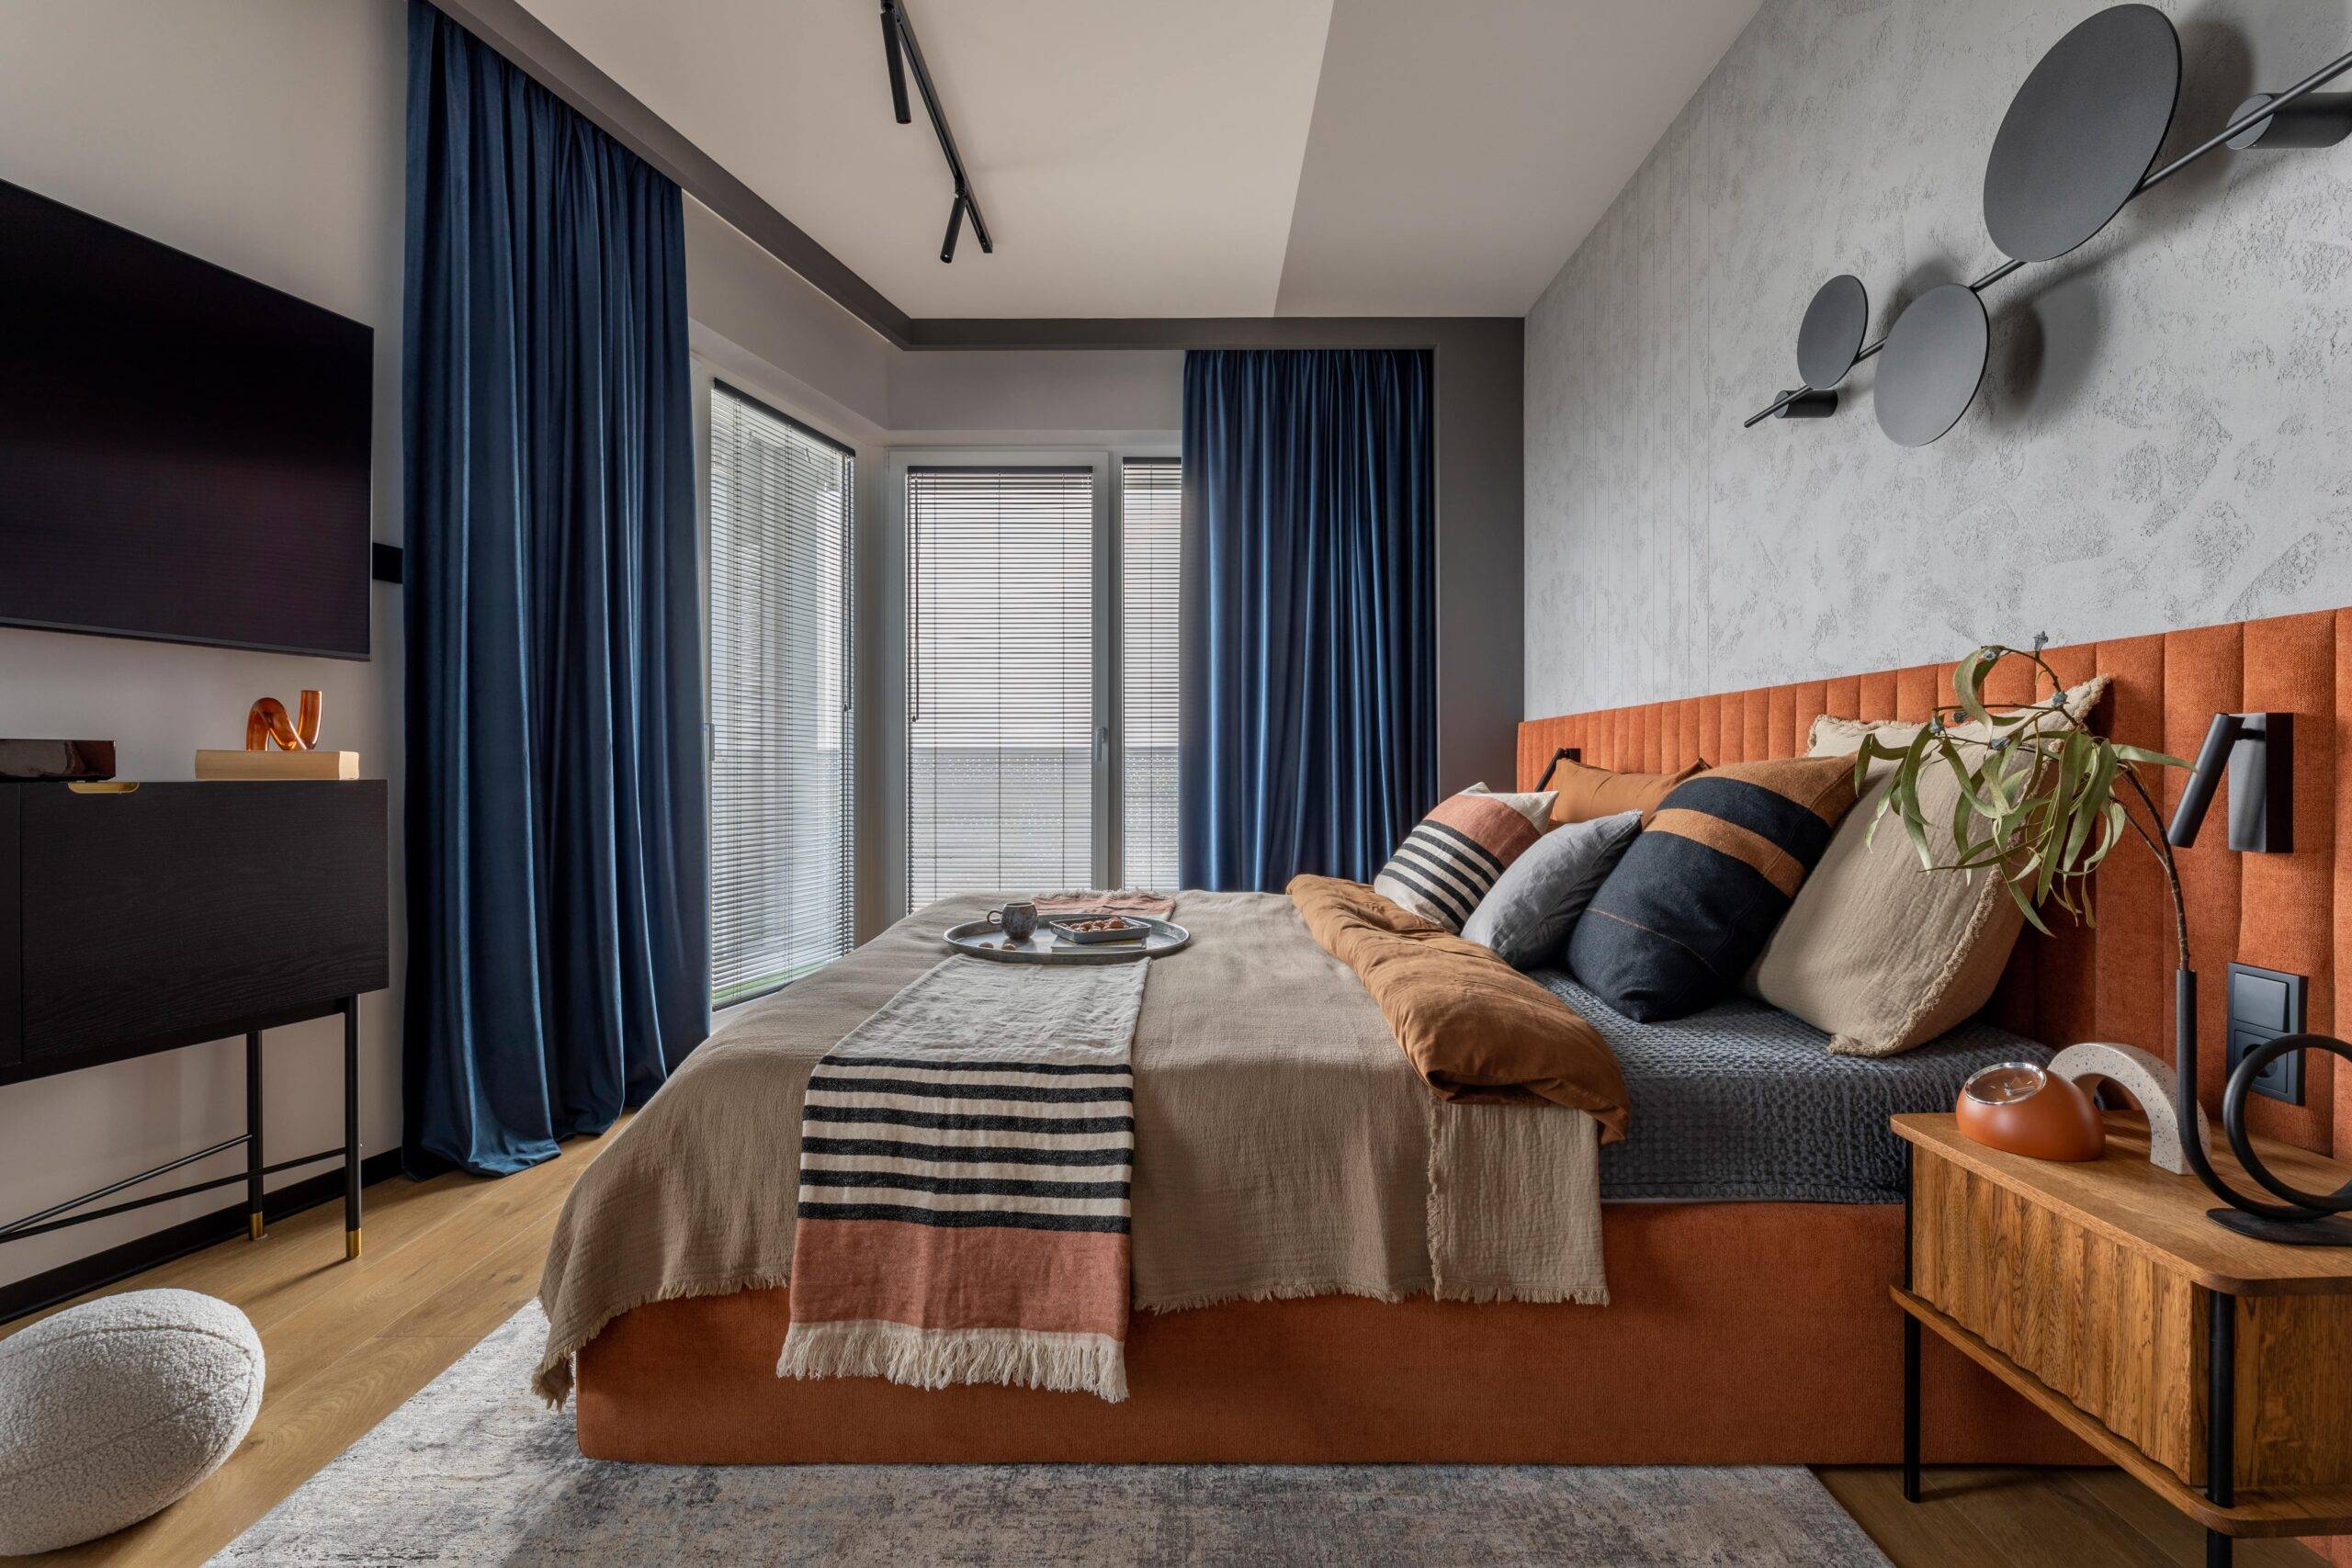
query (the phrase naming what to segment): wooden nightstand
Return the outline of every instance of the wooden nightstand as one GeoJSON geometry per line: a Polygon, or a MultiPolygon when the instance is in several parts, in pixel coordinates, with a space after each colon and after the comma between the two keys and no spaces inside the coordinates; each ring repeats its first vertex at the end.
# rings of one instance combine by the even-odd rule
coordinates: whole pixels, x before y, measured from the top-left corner
{"type": "MultiPolygon", "coordinates": [[[[2216,1201],[2196,1179],[2149,1165],[2143,1122],[2110,1114],[2107,1155],[2097,1162],[2058,1165],[2000,1153],[1962,1137],[1950,1113],[1893,1117],[1909,1156],[1905,1284],[1892,1292],[1905,1314],[1905,1496],[1919,1498],[1919,1333],[1924,1323],[2207,1529],[2208,1563],[2228,1563],[2233,1536],[2324,1535],[2352,1529],[2352,1247],[2290,1247],[2243,1237],[2204,1218],[2216,1201]]],[[[2263,1141],[2260,1153],[2286,1180],[2332,1191],[2346,1174],[2326,1159],[2263,1141]]],[[[2220,1146],[2213,1162],[2245,1191],[2255,1188],[2220,1146]]]]}

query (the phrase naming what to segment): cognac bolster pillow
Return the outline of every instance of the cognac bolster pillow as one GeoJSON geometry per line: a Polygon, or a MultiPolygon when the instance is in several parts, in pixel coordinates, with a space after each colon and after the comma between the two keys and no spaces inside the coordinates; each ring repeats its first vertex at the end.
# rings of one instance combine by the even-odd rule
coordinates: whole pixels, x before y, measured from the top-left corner
{"type": "Polygon", "coordinates": [[[1504,871],[1540,838],[1553,799],[1549,793],[1493,795],[1478,784],[1439,804],[1408,836],[1374,881],[1373,889],[1402,908],[1457,934],[1504,871]]]}
{"type": "Polygon", "coordinates": [[[1703,760],[1673,773],[1619,773],[1562,758],[1553,773],[1551,782],[1555,795],[1550,817],[1555,823],[1577,823],[1634,811],[1646,813],[1656,808],[1673,788],[1707,770],[1703,760]]]}
{"type": "Polygon", "coordinates": [[[1780,921],[1856,797],[1851,759],[1831,757],[1735,764],[1698,775],[1670,791],[1604,882],[1568,938],[1569,966],[1576,978],[1617,1011],[1642,1022],[1677,1019],[1713,1004],[1736,987],[1780,921]]]}

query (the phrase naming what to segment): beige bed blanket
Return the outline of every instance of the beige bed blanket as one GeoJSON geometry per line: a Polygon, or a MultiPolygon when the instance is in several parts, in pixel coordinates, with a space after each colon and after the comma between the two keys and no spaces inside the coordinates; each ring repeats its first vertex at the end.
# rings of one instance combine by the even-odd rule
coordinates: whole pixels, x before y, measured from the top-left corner
{"type": "MultiPolygon", "coordinates": [[[[1133,1193],[1133,1305],[1164,1312],[1228,1301],[1335,1294],[1604,1303],[1595,1121],[1567,1108],[1444,1103],[1433,1099],[1356,976],[1317,945],[1289,899],[1280,895],[1184,893],[1175,916],[1194,933],[1189,950],[1152,963],[1135,1036],[1136,1149],[1133,1193]]],[[[786,1284],[794,1242],[801,1100],[810,1068],[826,1051],[943,956],[938,932],[987,908],[989,900],[969,896],[929,906],[847,956],[748,1010],[697,1051],[581,1176],[561,1214],[539,1289],[550,1330],[534,1387],[553,1402],[570,1391],[572,1356],[611,1319],[646,1302],[786,1284]]]]}

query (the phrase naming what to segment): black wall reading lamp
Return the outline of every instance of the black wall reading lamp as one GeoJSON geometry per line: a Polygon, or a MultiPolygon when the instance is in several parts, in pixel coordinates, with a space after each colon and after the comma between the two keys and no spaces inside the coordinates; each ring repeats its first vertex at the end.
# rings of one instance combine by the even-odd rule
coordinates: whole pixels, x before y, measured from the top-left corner
{"type": "MultiPolygon", "coordinates": [[[[2185,952],[2177,976],[2175,1112],[2183,1152],[2201,1182],[2231,1206],[2209,1212],[2209,1217],[2233,1231],[2267,1240],[2297,1245],[2352,1246],[2352,1182],[2328,1195],[2303,1191],[2285,1182],[2262,1162],[2245,1126],[2245,1104],[2253,1086],[2280,1055],[2318,1049],[2352,1063],[2352,1047],[2336,1038],[2308,1032],[2282,1035],[2254,1046],[2227,1077],[2222,1121],[2232,1148],[2246,1174],[2278,1202],[2241,1195],[2212,1168],[2199,1133],[2196,979],[2185,952]]],[[[2226,768],[2229,778],[2229,848],[2248,852],[2288,852],[2292,847],[2292,714],[2265,712],[2215,715],[2165,838],[2174,848],[2194,845],[2226,768]]]]}

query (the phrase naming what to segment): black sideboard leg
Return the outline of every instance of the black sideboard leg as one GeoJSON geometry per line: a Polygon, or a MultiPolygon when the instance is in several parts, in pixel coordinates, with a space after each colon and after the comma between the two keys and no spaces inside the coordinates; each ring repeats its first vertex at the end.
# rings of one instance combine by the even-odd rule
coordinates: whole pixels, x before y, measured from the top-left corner
{"type": "MultiPolygon", "coordinates": [[[[2208,1291],[2209,1324],[2209,1365],[2207,1494],[2210,1502],[2220,1507],[2233,1506],[2234,1426],[2235,1296],[2208,1291]]],[[[2233,1544],[2232,1537],[2209,1528],[2205,1533],[2207,1568],[2228,1568],[2233,1561],[2233,1544]]]]}
{"type": "Polygon", "coordinates": [[[259,1241],[266,1233],[264,1186],[265,1166],[262,1036],[259,1031],[250,1031],[245,1037],[246,1131],[246,1186],[250,1240],[259,1241]]]}
{"type": "Polygon", "coordinates": [[[345,1205],[346,1227],[346,1261],[360,1257],[362,1247],[360,1122],[359,998],[353,995],[343,1001],[345,1089],[345,1205]]]}

